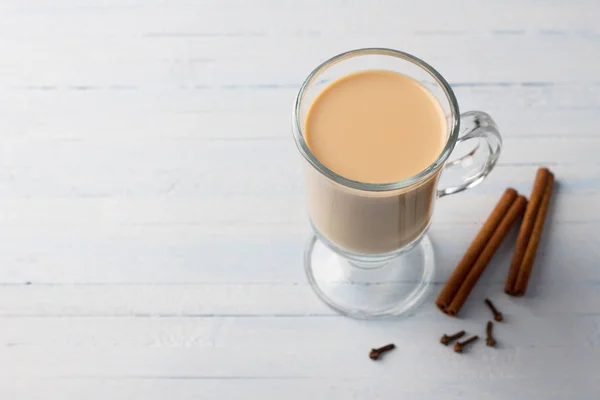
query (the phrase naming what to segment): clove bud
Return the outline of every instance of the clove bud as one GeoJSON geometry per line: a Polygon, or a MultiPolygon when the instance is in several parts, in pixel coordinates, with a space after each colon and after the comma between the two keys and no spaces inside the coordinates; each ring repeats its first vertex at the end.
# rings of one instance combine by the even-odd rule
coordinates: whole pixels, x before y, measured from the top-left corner
{"type": "Polygon", "coordinates": [[[454,347],[454,351],[458,353],[462,353],[465,347],[469,344],[477,340],[478,338],[478,336],[474,336],[464,341],[455,343],[454,347]]]}
{"type": "Polygon", "coordinates": [[[463,330],[464,331],[460,331],[452,335],[448,335],[444,334],[440,340],[440,343],[447,345],[452,342],[460,338],[465,335],[465,331],[463,330]]]}
{"type": "Polygon", "coordinates": [[[372,360],[376,360],[385,352],[393,350],[396,346],[393,344],[388,344],[388,345],[375,349],[371,349],[369,356],[372,360]]]}
{"type": "Polygon", "coordinates": [[[498,322],[502,322],[503,320],[503,316],[501,312],[499,312],[491,301],[490,299],[486,298],[485,301],[485,303],[489,308],[493,314],[494,318],[494,320],[498,322]]]}
{"type": "Polygon", "coordinates": [[[490,347],[495,347],[497,343],[495,339],[493,338],[492,331],[493,325],[492,321],[488,321],[486,329],[486,345],[490,347]]]}

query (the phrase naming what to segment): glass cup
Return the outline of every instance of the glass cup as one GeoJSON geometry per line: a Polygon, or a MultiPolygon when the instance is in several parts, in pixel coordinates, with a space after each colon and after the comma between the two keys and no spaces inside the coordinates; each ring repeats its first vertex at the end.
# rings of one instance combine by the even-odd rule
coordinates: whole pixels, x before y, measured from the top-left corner
{"type": "Polygon", "coordinates": [[[435,265],[433,248],[426,233],[431,221],[435,199],[476,186],[488,175],[498,160],[501,148],[501,137],[493,120],[486,113],[475,111],[460,114],[456,98],[450,86],[442,76],[428,64],[414,56],[397,50],[378,48],[369,48],[350,51],[333,57],[316,68],[305,80],[296,98],[293,114],[292,128],[297,147],[305,161],[309,216],[314,233],[308,242],[305,252],[305,267],[309,282],[318,296],[328,305],[344,315],[360,318],[400,315],[413,309],[425,296],[434,276],[435,265]],[[447,121],[446,143],[437,160],[416,175],[402,181],[379,184],[364,183],[348,179],[328,169],[313,155],[305,140],[305,121],[312,103],[321,91],[332,81],[355,72],[375,69],[399,72],[418,81],[430,91],[442,107],[447,121]],[[470,150],[449,162],[449,158],[458,143],[466,143],[470,150]]]}

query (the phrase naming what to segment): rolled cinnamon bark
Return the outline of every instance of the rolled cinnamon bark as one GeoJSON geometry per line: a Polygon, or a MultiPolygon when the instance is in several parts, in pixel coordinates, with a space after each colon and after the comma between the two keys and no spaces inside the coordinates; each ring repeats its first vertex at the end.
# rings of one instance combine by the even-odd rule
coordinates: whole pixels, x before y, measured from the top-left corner
{"type": "Polygon", "coordinates": [[[439,309],[446,313],[449,306],[464,281],[471,270],[475,262],[505,216],[511,206],[515,201],[518,195],[516,189],[508,188],[504,193],[462,258],[436,300],[436,304],[439,309]]]}
{"type": "Polygon", "coordinates": [[[519,232],[509,272],[506,279],[504,291],[508,294],[514,295],[515,284],[525,255],[526,250],[530,241],[532,232],[544,194],[550,174],[550,171],[546,168],[540,168],[537,173],[535,181],[519,232]]]}
{"type": "Polygon", "coordinates": [[[553,190],[554,182],[554,175],[550,172],[548,179],[541,203],[535,221],[531,234],[531,237],[527,246],[525,253],[513,291],[515,296],[523,296],[526,292],[529,280],[534,263],[537,251],[540,241],[553,190]]]}
{"type": "Polygon", "coordinates": [[[521,195],[515,200],[488,242],[478,257],[470,271],[454,297],[451,303],[447,308],[448,315],[452,316],[456,316],[459,312],[470,293],[493,256],[512,226],[523,213],[527,205],[527,199],[521,195]]]}

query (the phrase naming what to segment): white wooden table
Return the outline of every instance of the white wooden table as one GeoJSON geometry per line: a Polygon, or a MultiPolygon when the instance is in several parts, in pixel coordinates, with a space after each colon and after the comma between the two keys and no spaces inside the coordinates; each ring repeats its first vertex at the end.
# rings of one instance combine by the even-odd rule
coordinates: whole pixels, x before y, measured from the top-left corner
{"type": "Polygon", "coordinates": [[[600,3],[596,1],[432,1],[254,0],[2,0],[0,12],[0,399],[597,399],[600,388],[600,239],[600,3]],[[408,51],[430,62],[454,85],[462,110],[483,109],[495,117],[506,141],[498,168],[480,188],[439,201],[431,234],[438,255],[437,285],[429,300],[410,318],[382,321],[357,321],[337,316],[318,301],[305,280],[301,255],[308,233],[301,162],[290,133],[290,107],[300,83],[315,65],[338,52],[365,46],[390,47],[408,51]],[[506,244],[495,258],[458,319],[450,319],[434,309],[433,299],[496,201],[509,184],[528,195],[538,165],[550,165],[560,183],[527,297],[515,300],[501,293],[513,247],[506,244]],[[493,298],[508,320],[495,328],[501,348],[489,349],[480,342],[468,354],[458,355],[438,344],[440,335],[462,329],[481,334],[489,314],[480,301],[485,295],[493,298]],[[395,342],[399,349],[377,364],[367,358],[370,347],[395,342]]]}

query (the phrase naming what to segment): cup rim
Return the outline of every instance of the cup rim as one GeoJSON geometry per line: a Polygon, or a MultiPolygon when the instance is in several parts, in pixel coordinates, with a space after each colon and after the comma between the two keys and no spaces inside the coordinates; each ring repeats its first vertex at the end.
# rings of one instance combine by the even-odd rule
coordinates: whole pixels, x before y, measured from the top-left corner
{"type": "Polygon", "coordinates": [[[429,64],[417,57],[403,51],[387,48],[370,47],[356,49],[344,52],[332,57],[319,65],[310,73],[303,83],[295,99],[292,120],[293,134],[299,151],[308,162],[323,175],[336,182],[350,188],[366,191],[379,192],[397,190],[413,185],[422,181],[444,164],[450,155],[457,141],[460,126],[459,111],[458,103],[453,91],[447,81],[429,64]],[[309,148],[304,138],[302,126],[300,119],[300,110],[302,99],[308,87],[319,74],[329,67],[346,59],[364,55],[382,55],[396,57],[412,63],[424,70],[435,79],[442,89],[450,104],[452,118],[450,134],[444,147],[437,159],[427,167],[418,173],[408,178],[398,181],[386,183],[369,183],[348,179],[328,168],[318,160],[309,148]]]}

